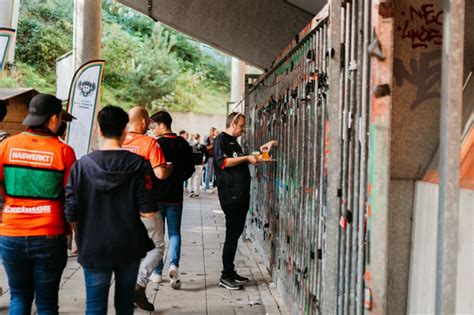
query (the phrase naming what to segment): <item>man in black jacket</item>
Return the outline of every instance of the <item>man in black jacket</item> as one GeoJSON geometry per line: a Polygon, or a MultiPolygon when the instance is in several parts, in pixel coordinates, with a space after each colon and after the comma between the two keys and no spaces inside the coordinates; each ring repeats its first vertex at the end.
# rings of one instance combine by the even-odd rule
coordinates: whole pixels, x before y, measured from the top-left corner
{"type": "MultiPolygon", "coordinates": [[[[155,135],[167,162],[172,162],[173,166],[173,170],[170,176],[163,180],[157,180],[155,194],[158,204],[161,216],[168,228],[169,246],[169,252],[168,254],[170,265],[168,274],[171,280],[170,284],[173,289],[180,289],[181,283],[178,270],[180,257],[181,239],[180,231],[183,205],[183,183],[192,176],[195,169],[194,166],[191,147],[185,139],[173,133],[171,129],[172,119],[169,113],[165,111],[160,111],[151,116],[152,123],[150,127],[155,135]]],[[[161,282],[161,278],[163,267],[163,261],[162,259],[151,278],[155,282],[161,282]]]]}
{"type": "Polygon", "coordinates": [[[140,217],[151,218],[158,209],[152,193],[152,180],[153,172],[149,163],[142,157],[121,148],[125,135],[125,128],[128,122],[128,115],[119,107],[107,106],[98,113],[99,130],[104,139],[101,149],[84,156],[75,163],[71,171],[66,189],[65,215],[67,220],[76,231],[78,250],[78,262],[83,266],[85,277],[87,298],[86,305],[86,313],[107,314],[108,294],[112,274],[115,274],[115,307],[117,314],[133,314],[134,292],[140,261],[155,245],[149,237],[140,217]]]}
{"type": "MultiPolygon", "coordinates": [[[[228,289],[237,290],[242,288],[241,283],[248,282],[248,278],[238,275],[235,270],[234,261],[239,238],[243,231],[250,200],[250,181],[251,179],[248,164],[256,165],[258,162],[257,158],[252,155],[244,155],[243,151],[237,140],[242,134],[245,129],[246,121],[245,116],[239,113],[233,112],[227,117],[226,124],[226,130],[222,132],[215,138],[213,147],[214,167],[216,174],[219,201],[225,215],[226,225],[226,235],[222,253],[223,269],[220,280],[219,285],[228,289]]],[[[272,146],[276,144],[274,140],[266,144],[266,149],[270,150],[272,146]]]]}

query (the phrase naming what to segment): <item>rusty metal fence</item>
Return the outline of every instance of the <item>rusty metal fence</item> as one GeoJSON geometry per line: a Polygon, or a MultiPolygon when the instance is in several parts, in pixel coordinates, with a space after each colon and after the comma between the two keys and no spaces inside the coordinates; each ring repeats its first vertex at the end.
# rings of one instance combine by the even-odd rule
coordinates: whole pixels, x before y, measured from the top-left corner
{"type": "Polygon", "coordinates": [[[328,7],[322,10],[294,41],[276,60],[275,66],[265,75],[255,81],[249,82],[245,105],[245,113],[248,119],[248,127],[244,143],[249,152],[259,150],[260,145],[272,139],[278,140],[280,146],[272,151],[272,161],[262,163],[254,169],[252,185],[252,197],[247,234],[255,243],[266,265],[272,272],[274,281],[298,310],[310,314],[323,313],[321,308],[324,299],[331,299],[333,313],[344,314],[361,314],[365,308],[371,308],[371,294],[364,284],[365,265],[370,256],[366,249],[368,237],[366,228],[369,97],[368,91],[370,66],[367,52],[378,53],[377,46],[369,47],[370,33],[370,2],[360,0],[342,1],[340,25],[331,25],[328,7]],[[328,173],[329,127],[338,129],[339,162],[337,172],[328,173]],[[340,28],[341,38],[339,76],[330,78],[329,67],[335,53],[330,27],[340,28]],[[339,225],[334,234],[327,233],[330,213],[336,213],[339,225]],[[323,265],[331,261],[337,262],[337,274],[329,275],[323,273],[323,265]],[[339,95],[337,104],[329,104],[328,96],[336,81],[339,95]],[[332,252],[326,245],[329,238],[337,240],[337,252],[332,252]],[[338,209],[328,209],[328,198],[338,198],[338,209]],[[338,191],[328,191],[328,179],[337,180],[338,191]],[[328,283],[334,283],[338,290],[334,294],[328,293],[328,283]],[[337,121],[331,121],[328,117],[338,117],[337,121]],[[332,260],[325,258],[336,255],[332,260]]]}

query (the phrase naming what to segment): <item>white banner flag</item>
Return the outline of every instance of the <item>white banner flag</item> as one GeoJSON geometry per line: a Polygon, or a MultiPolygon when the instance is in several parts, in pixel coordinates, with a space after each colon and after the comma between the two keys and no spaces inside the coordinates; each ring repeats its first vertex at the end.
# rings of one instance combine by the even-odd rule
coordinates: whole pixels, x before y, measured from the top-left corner
{"type": "Polygon", "coordinates": [[[70,88],[69,97],[68,110],[76,119],[71,122],[67,134],[67,143],[72,146],[75,151],[77,159],[89,153],[91,142],[93,129],[100,99],[100,89],[102,81],[104,67],[105,61],[101,60],[94,60],[85,64],[76,71],[70,88]]]}
{"type": "Polygon", "coordinates": [[[0,79],[1,79],[5,64],[8,58],[9,49],[14,36],[15,30],[7,28],[0,28],[0,79]]]}

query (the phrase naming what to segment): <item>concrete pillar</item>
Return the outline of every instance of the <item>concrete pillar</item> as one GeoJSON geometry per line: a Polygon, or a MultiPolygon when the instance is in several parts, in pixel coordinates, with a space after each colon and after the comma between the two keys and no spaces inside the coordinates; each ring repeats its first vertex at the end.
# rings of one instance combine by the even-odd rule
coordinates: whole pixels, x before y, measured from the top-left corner
{"type": "MultiPolygon", "coordinates": [[[[247,66],[244,62],[236,58],[232,58],[231,71],[231,100],[234,104],[229,106],[234,107],[244,97],[245,91],[245,75],[247,71],[247,66]]],[[[237,108],[236,110],[243,110],[243,102],[242,106],[237,108]]],[[[233,110],[229,107],[229,111],[233,110]]]]}
{"type": "Polygon", "coordinates": [[[440,159],[439,172],[440,176],[439,197],[437,253],[436,284],[436,314],[456,314],[456,292],[458,245],[459,203],[460,191],[459,183],[460,179],[460,166],[462,107],[463,93],[464,36],[465,24],[464,26],[465,0],[443,0],[444,13],[442,63],[441,94],[440,148],[440,159]]]}
{"type": "Polygon", "coordinates": [[[322,297],[321,314],[337,314],[338,308],[337,304],[338,292],[338,259],[339,227],[338,223],[340,207],[340,199],[337,193],[340,181],[341,149],[339,144],[341,140],[338,123],[341,104],[339,94],[340,89],[341,57],[341,38],[342,34],[341,23],[342,14],[341,6],[341,2],[337,0],[329,0],[329,9],[329,50],[334,52],[333,57],[329,59],[328,73],[330,86],[327,104],[327,112],[328,134],[323,136],[328,140],[324,149],[328,151],[326,165],[328,174],[327,179],[327,198],[324,210],[326,235],[325,246],[322,259],[322,297]]]}
{"type": "MultiPolygon", "coordinates": [[[[81,66],[87,62],[93,60],[100,59],[101,51],[101,24],[102,0],[74,0],[74,10],[73,21],[74,25],[73,44],[73,49],[74,67],[75,71],[81,66]]],[[[99,147],[99,139],[97,131],[97,123],[94,119],[91,143],[91,148],[95,149],[99,147]]],[[[100,106],[97,106],[95,115],[98,111],[100,106]]]]}
{"type": "MultiPolygon", "coordinates": [[[[0,0],[0,27],[4,27],[14,29],[16,30],[18,26],[18,22],[20,5],[20,0],[0,0]]],[[[16,41],[16,36],[14,36],[11,44],[8,62],[12,63],[14,62],[16,41]]]]}
{"type": "Polygon", "coordinates": [[[387,231],[388,235],[388,248],[387,252],[388,256],[387,285],[387,314],[407,314],[407,304],[409,285],[410,252],[412,241],[412,230],[413,210],[415,194],[415,181],[410,179],[396,179],[392,178],[390,182],[389,226],[387,231]]]}
{"type": "Polygon", "coordinates": [[[12,4],[12,0],[0,0],[0,27],[6,27],[10,28],[11,22],[12,4]]]}
{"type": "Polygon", "coordinates": [[[74,29],[73,48],[75,69],[76,69],[88,61],[100,58],[101,44],[101,10],[102,0],[74,0],[74,29]]]}

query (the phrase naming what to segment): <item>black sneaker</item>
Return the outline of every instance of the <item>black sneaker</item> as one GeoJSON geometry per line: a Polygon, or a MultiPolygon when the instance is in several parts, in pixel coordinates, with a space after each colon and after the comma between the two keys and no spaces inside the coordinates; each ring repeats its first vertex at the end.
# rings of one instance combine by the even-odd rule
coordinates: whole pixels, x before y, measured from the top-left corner
{"type": "Polygon", "coordinates": [[[219,285],[225,288],[232,290],[239,290],[243,287],[232,278],[220,278],[219,285]]]}
{"type": "Polygon", "coordinates": [[[153,312],[154,310],[154,305],[148,301],[146,296],[145,289],[137,284],[135,287],[134,294],[134,302],[137,306],[146,311],[153,312]]]}
{"type": "Polygon", "coordinates": [[[240,283],[245,283],[249,282],[249,278],[241,276],[236,273],[235,273],[233,277],[233,280],[234,278],[235,282],[240,283]]]}

